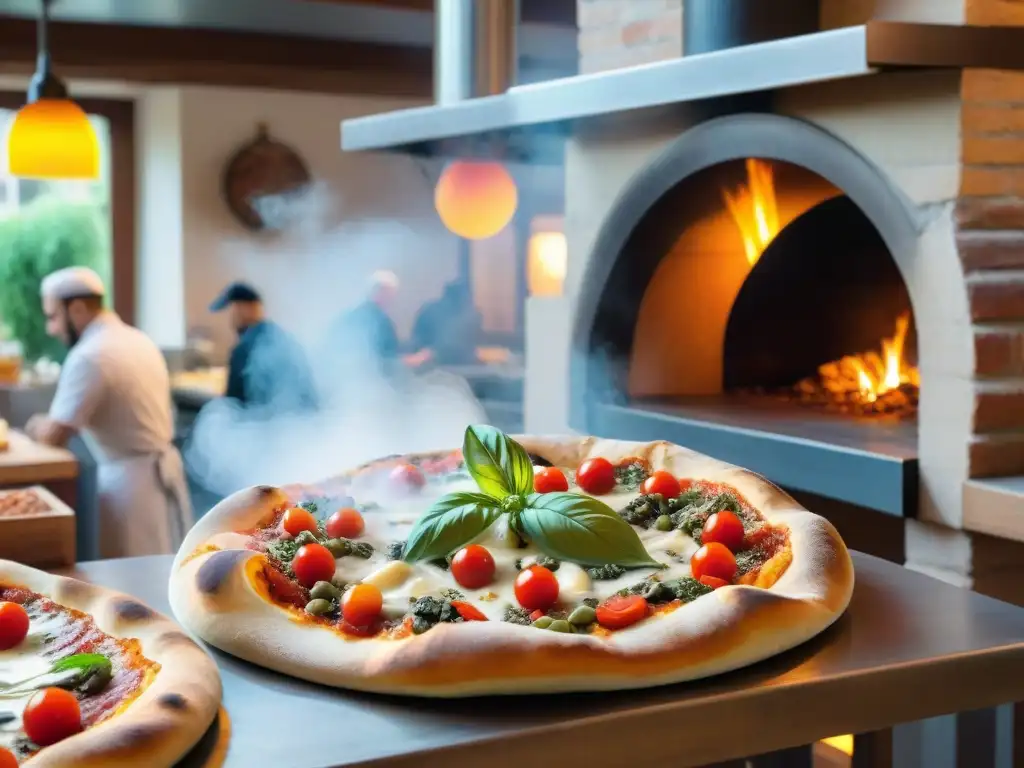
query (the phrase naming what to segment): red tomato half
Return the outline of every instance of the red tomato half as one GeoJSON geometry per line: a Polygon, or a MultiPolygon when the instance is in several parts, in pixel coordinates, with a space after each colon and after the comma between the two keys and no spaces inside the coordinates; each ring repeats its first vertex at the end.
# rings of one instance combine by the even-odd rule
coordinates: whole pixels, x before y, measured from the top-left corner
{"type": "Polygon", "coordinates": [[[336,564],[334,556],[327,548],[318,543],[310,543],[300,547],[292,561],[291,568],[300,584],[308,588],[313,586],[317,581],[330,581],[335,574],[336,564]]]}
{"type": "Polygon", "coordinates": [[[308,531],[315,534],[317,533],[317,522],[314,516],[307,510],[301,507],[292,507],[287,510],[282,518],[281,525],[286,532],[293,537],[297,536],[303,531],[308,531]]]}
{"type": "Polygon", "coordinates": [[[13,753],[6,748],[0,747],[0,768],[18,768],[18,762],[13,753]]]}
{"type": "Polygon", "coordinates": [[[20,644],[27,635],[30,623],[28,615],[24,608],[19,604],[11,602],[0,602],[0,651],[10,649],[20,644]]]}
{"type": "Polygon", "coordinates": [[[79,732],[82,728],[80,707],[76,697],[71,693],[62,689],[51,687],[38,692],[29,700],[23,714],[23,727],[26,734],[31,741],[42,747],[49,746],[79,732]]]}
{"type": "Polygon", "coordinates": [[[706,586],[716,589],[729,585],[729,582],[723,579],[712,576],[705,575],[700,577],[699,581],[706,586]]]}
{"type": "Polygon", "coordinates": [[[559,592],[559,584],[552,571],[542,566],[533,565],[521,570],[514,582],[514,593],[517,600],[523,608],[529,610],[546,609],[553,605],[557,600],[559,592]]]}
{"type": "Polygon", "coordinates": [[[700,580],[707,575],[730,582],[736,574],[737,566],[735,558],[730,550],[722,544],[715,542],[711,542],[700,547],[691,559],[691,572],[694,578],[700,580]]]}
{"type": "Polygon", "coordinates": [[[609,599],[596,608],[596,615],[598,623],[603,627],[610,629],[622,629],[638,622],[647,616],[648,608],[648,602],[641,596],[635,595],[616,596],[609,599]]]}
{"type": "Polygon", "coordinates": [[[537,470],[534,476],[534,490],[538,493],[544,493],[563,492],[568,491],[568,482],[565,476],[561,470],[555,467],[545,467],[537,470]]]}
{"type": "Polygon", "coordinates": [[[589,494],[598,495],[609,493],[615,486],[616,481],[614,467],[606,458],[595,458],[586,461],[581,464],[577,472],[576,481],[580,488],[589,494]]]}
{"type": "Polygon", "coordinates": [[[464,621],[488,621],[486,615],[477,608],[469,603],[464,601],[452,601],[451,604],[459,614],[464,621]]]}
{"type": "Polygon", "coordinates": [[[641,487],[642,494],[660,494],[667,499],[676,498],[680,493],[680,484],[673,474],[666,471],[660,470],[655,472],[646,478],[641,487]]]}
{"type": "Polygon", "coordinates": [[[342,615],[345,621],[357,627],[362,627],[372,624],[379,616],[383,606],[383,597],[381,591],[375,586],[368,584],[357,584],[344,593],[341,603],[342,615]]]}
{"type": "Polygon", "coordinates": [[[459,550],[452,559],[450,567],[453,576],[457,583],[468,589],[479,589],[491,583],[494,577],[496,565],[492,555],[485,547],[477,544],[472,544],[459,550]]]}
{"type": "Polygon", "coordinates": [[[730,511],[724,510],[709,517],[702,532],[701,543],[705,544],[716,542],[723,545],[734,552],[742,547],[744,539],[744,529],[743,524],[739,517],[730,511]]]}
{"type": "Polygon", "coordinates": [[[389,474],[389,481],[396,489],[407,491],[417,490],[423,487],[426,483],[426,479],[421,470],[413,464],[403,464],[395,467],[389,474]]]}
{"type": "Polygon", "coordinates": [[[332,538],[344,538],[353,539],[362,534],[365,528],[365,522],[359,511],[350,507],[345,507],[334,513],[326,522],[326,532],[332,538]]]}

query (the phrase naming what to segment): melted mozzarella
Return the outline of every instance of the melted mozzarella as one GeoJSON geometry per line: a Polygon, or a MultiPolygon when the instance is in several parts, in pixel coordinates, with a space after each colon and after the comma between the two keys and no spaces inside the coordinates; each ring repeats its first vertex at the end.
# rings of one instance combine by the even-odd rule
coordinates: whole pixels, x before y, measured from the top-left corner
{"type": "MultiPolygon", "coordinates": [[[[449,571],[426,562],[408,563],[386,560],[386,548],[391,541],[406,539],[415,522],[438,496],[452,492],[474,492],[478,490],[471,478],[461,478],[441,484],[429,483],[421,493],[397,499],[380,499],[380,508],[366,513],[366,533],[360,538],[374,545],[374,554],[368,559],[349,556],[337,559],[336,581],[372,583],[381,589],[384,599],[384,615],[398,618],[407,612],[411,603],[421,596],[441,596],[444,589],[456,589],[492,620],[500,620],[509,606],[517,606],[513,585],[518,572],[516,561],[526,566],[543,553],[531,544],[521,548],[517,539],[507,528],[507,518],[503,517],[472,541],[487,548],[495,560],[496,570],[494,581],[483,589],[471,590],[458,584],[449,571]]],[[[620,578],[609,580],[594,580],[576,563],[562,562],[555,573],[560,589],[559,602],[570,608],[586,598],[605,599],[657,572],[662,580],[675,579],[690,575],[689,560],[699,545],[682,531],[663,532],[634,526],[650,555],[667,566],[663,569],[645,568],[627,570],[620,578]]],[[[596,497],[618,512],[638,495],[635,490],[596,497]]],[[[379,500],[360,498],[364,502],[379,500]]]]}
{"type": "MultiPolygon", "coordinates": [[[[49,632],[55,629],[60,617],[52,614],[31,615],[31,620],[29,633],[23,642],[11,650],[0,651],[0,683],[7,684],[18,682],[33,676],[47,672],[52,664],[43,657],[45,640],[49,632]]],[[[21,697],[0,699],[0,713],[11,713],[15,715],[14,721],[0,723],[0,746],[12,748],[17,738],[22,732],[22,714],[29,700],[35,692],[31,691],[21,697]]]]}

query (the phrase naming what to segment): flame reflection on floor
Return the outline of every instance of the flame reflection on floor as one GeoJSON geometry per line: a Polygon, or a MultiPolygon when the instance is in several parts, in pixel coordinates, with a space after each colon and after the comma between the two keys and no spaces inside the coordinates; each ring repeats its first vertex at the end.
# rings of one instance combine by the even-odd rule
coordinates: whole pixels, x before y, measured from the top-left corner
{"type": "MultiPolygon", "coordinates": [[[[848,355],[819,367],[817,376],[804,379],[782,394],[784,398],[810,406],[861,416],[887,415],[901,417],[916,415],[920,382],[919,370],[906,361],[905,344],[911,318],[908,312],[897,318],[893,336],[881,340],[880,351],[869,351],[848,355]]],[[[727,210],[739,229],[748,263],[753,267],[780,230],[773,166],[768,162],[750,157],[746,162],[747,181],[733,191],[723,190],[722,194],[727,210]]]]}

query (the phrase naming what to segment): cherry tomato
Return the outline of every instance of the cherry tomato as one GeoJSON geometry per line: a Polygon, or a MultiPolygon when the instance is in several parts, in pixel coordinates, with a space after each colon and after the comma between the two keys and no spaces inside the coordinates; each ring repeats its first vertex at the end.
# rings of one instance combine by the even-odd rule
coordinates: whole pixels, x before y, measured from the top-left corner
{"type": "Polygon", "coordinates": [[[334,513],[326,522],[326,532],[332,538],[346,538],[350,539],[358,537],[364,531],[365,523],[363,518],[359,511],[351,507],[345,507],[334,513]]]}
{"type": "Polygon", "coordinates": [[[465,621],[488,621],[486,615],[470,603],[463,601],[451,601],[451,604],[465,621]]]}
{"type": "Polygon", "coordinates": [[[730,550],[722,544],[717,542],[712,542],[702,546],[692,557],[690,564],[693,577],[700,581],[703,576],[710,576],[730,582],[735,575],[737,567],[735,558],[730,550]]]}
{"type": "Polygon", "coordinates": [[[706,522],[701,537],[701,543],[705,544],[716,542],[723,545],[734,552],[742,547],[744,539],[744,529],[742,521],[733,513],[727,510],[723,510],[710,516],[706,522]]]}
{"type": "Polygon", "coordinates": [[[357,584],[344,593],[341,603],[342,615],[345,621],[357,627],[364,627],[373,623],[379,616],[383,606],[383,597],[381,592],[377,587],[370,584],[357,584]]]}
{"type": "Polygon", "coordinates": [[[27,704],[23,714],[23,729],[30,740],[41,747],[49,746],[79,732],[82,728],[80,707],[77,699],[71,692],[58,688],[50,687],[42,690],[33,695],[27,704]]]}
{"type": "Polygon", "coordinates": [[[20,644],[26,637],[29,627],[29,617],[24,608],[19,604],[11,602],[0,602],[0,651],[10,649],[20,644]]]}
{"type": "Polygon", "coordinates": [[[606,458],[595,458],[586,461],[581,464],[577,472],[576,481],[580,488],[590,494],[599,495],[609,493],[614,487],[616,481],[614,467],[606,458]]]}
{"type": "Polygon", "coordinates": [[[699,581],[706,586],[716,589],[729,585],[729,582],[723,579],[712,576],[704,575],[700,577],[699,581]]]}
{"type": "Polygon", "coordinates": [[[615,596],[607,600],[596,608],[596,615],[598,623],[603,627],[610,629],[622,629],[638,622],[647,616],[648,608],[648,602],[641,596],[635,595],[615,596]]]}
{"type": "Polygon", "coordinates": [[[13,753],[6,748],[0,747],[0,768],[18,768],[18,762],[13,753]]]}
{"type": "Polygon", "coordinates": [[[543,467],[536,471],[534,477],[534,490],[538,493],[544,493],[563,492],[568,491],[568,482],[565,476],[561,470],[555,467],[543,467]]]}
{"type": "Polygon", "coordinates": [[[292,605],[302,609],[309,601],[309,597],[305,590],[276,568],[271,566],[266,566],[263,570],[267,583],[268,590],[272,598],[276,601],[292,605]]]}
{"type": "Polygon", "coordinates": [[[316,518],[307,510],[301,507],[292,507],[287,510],[284,515],[281,522],[282,527],[287,533],[293,537],[297,536],[303,531],[307,531],[316,534],[318,530],[316,518]]]}
{"type": "Polygon", "coordinates": [[[528,610],[547,609],[556,602],[559,592],[559,584],[552,571],[542,566],[532,565],[522,570],[517,576],[514,583],[514,593],[517,600],[523,608],[528,610]]]}
{"type": "Polygon", "coordinates": [[[665,471],[659,470],[647,477],[642,484],[641,488],[642,494],[660,494],[667,499],[676,498],[680,493],[680,482],[670,473],[665,471]]]}
{"type": "Polygon", "coordinates": [[[308,588],[313,586],[317,581],[330,581],[335,574],[336,564],[334,556],[326,547],[318,543],[310,543],[300,547],[292,561],[291,567],[299,583],[308,588]]]}
{"type": "Polygon", "coordinates": [[[494,577],[496,565],[492,555],[485,547],[477,544],[472,544],[457,551],[450,564],[450,570],[457,583],[469,589],[479,589],[491,583],[494,577]]]}
{"type": "Polygon", "coordinates": [[[389,474],[389,480],[393,486],[405,491],[417,490],[423,487],[426,483],[426,479],[421,470],[413,464],[403,464],[395,467],[389,474]]]}

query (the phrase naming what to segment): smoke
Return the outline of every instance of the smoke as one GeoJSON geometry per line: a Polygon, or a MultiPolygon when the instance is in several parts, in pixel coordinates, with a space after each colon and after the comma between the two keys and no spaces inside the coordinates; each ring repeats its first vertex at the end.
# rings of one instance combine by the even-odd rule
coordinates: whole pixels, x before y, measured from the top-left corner
{"type": "MultiPolygon", "coordinates": [[[[222,398],[211,401],[198,414],[184,451],[190,474],[207,489],[222,496],[249,485],[321,481],[371,459],[387,455],[459,446],[467,424],[487,421],[466,380],[440,370],[417,373],[397,364],[387,369],[377,366],[355,338],[338,332],[340,317],[365,297],[370,274],[412,252],[425,261],[432,257],[420,234],[397,222],[379,220],[335,221],[345,207],[321,186],[302,194],[261,201],[287,229],[263,243],[226,243],[224,258],[236,271],[226,279],[250,280],[263,295],[268,317],[288,331],[257,347],[244,374],[249,382],[262,382],[265,405],[241,408],[235,401],[222,398]],[[259,263],[260,280],[251,280],[246,273],[259,263]]],[[[407,284],[400,287],[396,302],[409,301],[407,284]]]]}

